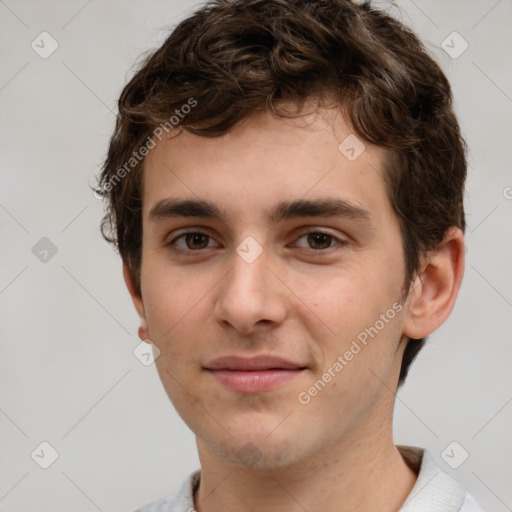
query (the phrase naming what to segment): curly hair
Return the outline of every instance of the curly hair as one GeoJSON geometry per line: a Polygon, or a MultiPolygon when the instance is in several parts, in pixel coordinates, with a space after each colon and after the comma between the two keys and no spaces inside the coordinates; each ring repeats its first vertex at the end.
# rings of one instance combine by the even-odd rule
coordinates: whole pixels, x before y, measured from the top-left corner
{"type": "MultiPolygon", "coordinates": [[[[385,172],[387,194],[400,223],[405,261],[406,289],[419,269],[421,255],[436,247],[450,227],[455,226],[465,231],[463,196],[466,176],[466,146],[453,109],[451,87],[445,75],[417,37],[395,18],[365,2],[359,3],[349,0],[210,0],[176,27],[161,46],[146,57],[120,95],[116,124],[98,182],[99,192],[107,201],[107,211],[100,225],[103,236],[117,247],[124,262],[129,263],[136,290],[140,295],[140,273],[142,249],[142,196],[145,141],[154,144],[155,131],[169,125],[170,116],[184,112],[184,105],[195,106],[179,117],[179,128],[203,137],[216,137],[225,134],[256,110],[267,109],[278,116],[291,116],[281,108],[285,101],[301,107],[307,100],[333,98],[346,120],[361,139],[390,150],[385,172]]],[[[408,341],[403,358],[399,381],[402,386],[412,362],[425,343],[425,338],[408,341]]]]}

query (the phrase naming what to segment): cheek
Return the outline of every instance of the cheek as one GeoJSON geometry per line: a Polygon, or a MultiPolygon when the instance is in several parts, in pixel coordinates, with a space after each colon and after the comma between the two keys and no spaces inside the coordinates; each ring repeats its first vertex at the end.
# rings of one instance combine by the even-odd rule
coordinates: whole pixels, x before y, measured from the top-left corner
{"type": "Polygon", "coordinates": [[[375,323],[379,318],[380,314],[388,310],[399,297],[394,276],[387,275],[374,266],[370,265],[357,265],[357,268],[352,268],[320,276],[316,279],[297,279],[294,286],[298,296],[305,298],[304,302],[310,307],[310,316],[319,318],[332,334],[341,335],[345,338],[355,335],[361,330],[375,323]]]}
{"type": "Polygon", "coordinates": [[[162,372],[164,368],[174,374],[190,366],[183,364],[191,354],[198,353],[194,346],[197,339],[184,332],[185,326],[196,325],[202,325],[194,319],[201,305],[191,287],[179,282],[179,279],[159,278],[158,272],[146,277],[145,286],[147,292],[143,294],[145,312],[151,340],[160,349],[160,355],[156,360],[156,365],[163,379],[168,380],[162,372]],[[187,339],[187,344],[183,344],[183,339],[187,339]]]}
{"type": "Polygon", "coordinates": [[[143,265],[142,274],[144,307],[150,330],[154,336],[164,339],[172,335],[181,322],[189,322],[201,305],[201,299],[205,298],[210,288],[211,277],[191,275],[190,271],[186,272],[176,267],[170,269],[168,264],[160,258],[147,257],[143,265]]]}
{"type": "Polygon", "coordinates": [[[190,397],[189,391],[194,390],[194,380],[197,376],[196,372],[200,362],[201,348],[204,337],[200,335],[202,322],[199,318],[202,306],[193,289],[175,281],[154,280],[147,282],[151,292],[145,296],[146,313],[151,340],[159,347],[160,355],[154,362],[167,395],[180,411],[189,407],[190,397]]]}
{"type": "MultiPolygon", "coordinates": [[[[297,296],[308,297],[307,302],[310,308],[303,308],[304,316],[301,320],[316,341],[317,359],[320,363],[315,372],[315,378],[329,369],[336,374],[344,377],[336,380],[333,390],[339,386],[344,379],[370,385],[376,378],[368,369],[372,369],[377,375],[385,375],[392,365],[401,329],[400,317],[399,292],[400,277],[391,272],[385,272],[377,265],[368,263],[360,268],[352,268],[348,271],[334,273],[327,279],[316,279],[318,286],[312,287],[303,282],[301,290],[299,281],[296,281],[297,296]],[[332,368],[339,355],[343,357],[343,371],[337,372],[332,368]]],[[[350,391],[341,386],[338,391],[350,393],[350,391]]]]}

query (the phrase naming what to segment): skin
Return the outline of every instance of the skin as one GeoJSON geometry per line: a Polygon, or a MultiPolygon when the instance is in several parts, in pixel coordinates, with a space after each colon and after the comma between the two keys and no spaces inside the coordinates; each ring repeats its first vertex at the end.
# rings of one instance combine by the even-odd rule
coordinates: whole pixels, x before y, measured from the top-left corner
{"type": "Polygon", "coordinates": [[[451,229],[439,247],[425,255],[402,308],[307,405],[299,402],[298,394],[310,388],[350,347],[353,340],[402,298],[405,268],[399,224],[387,195],[383,179],[387,151],[365,142],[366,150],[352,163],[337,148],[352,131],[336,110],[317,110],[297,119],[276,118],[264,110],[251,116],[220,138],[204,138],[185,132],[160,142],[145,158],[143,205],[143,250],[140,296],[135,293],[129,267],[124,264],[124,277],[141,321],[138,336],[161,350],[155,364],[165,389],[177,411],[196,436],[201,468],[201,484],[194,498],[198,512],[249,511],[395,511],[405,502],[417,478],[405,462],[392,439],[392,416],[401,360],[407,339],[427,336],[444,322],[452,310],[464,272],[464,239],[460,229],[451,229]],[[215,357],[235,354],[247,357],[262,353],[284,357],[308,368],[272,391],[250,394],[228,390],[203,368],[215,357]],[[272,224],[265,215],[278,201],[335,196],[348,200],[371,213],[371,226],[359,219],[323,217],[291,218],[272,224]],[[149,212],[158,201],[168,198],[207,199],[226,211],[222,220],[200,218],[166,218],[150,221],[149,212]],[[250,235],[263,249],[255,262],[247,263],[235,250],[250,235]],[[181,237],[184,227],[209,235],[196,241],[181,237]],[[253,465],[236,454],[242,449],[260,459],[253,465]],[[320,232],[333,236],[316,243],[306,235],[320,232]]]}

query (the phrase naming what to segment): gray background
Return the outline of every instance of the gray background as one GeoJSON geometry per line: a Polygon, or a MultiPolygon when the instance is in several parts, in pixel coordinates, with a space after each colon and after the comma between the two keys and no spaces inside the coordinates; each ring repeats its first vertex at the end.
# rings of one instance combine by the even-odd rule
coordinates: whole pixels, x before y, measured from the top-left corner
{"type": "MultiPolygon", "coordinates": [[[[0,303],[1,355],[0,362],[0,511],[127,511],[171,492],[199,465],[193,436],[175,412],[160,383],[154,365],[146,367],[132,354],[138,343],[137,318],[122,279],[120,259],[98,233],[103,207],[91,192],[113,125],[116,100],[138,56],[162,42],[170,28],[195,6],[186,1],[127,1],[77,0],[70,1],[0,0],[0,121],[1,158],[0,221],[1,228],[0,303]],[[48,59],[41,58],[30,46],[46,30],[60,45],[48,59]],[[42,262],[41,246],[33,247],[45,236],[58,248],[42,262]],[[37,465],[52,455],[47,448],[37,448],[46,440],[59,454],[48,470],[37,465]]],[[[512,442],[511,330],[512,294],[511,249],[512,177],[510,170],[512,139],[511,0],[400,1],[402,20],[414,28],[437,57],[452,82],[462,129],[470,147],[466,203],[468,224],[466,273],[456,308],[448,321],[435,333],[417,361],[403,390],[398,394],[394,430],[396,443],[427,447],[444,470],[462,482],[489,512],[512,510],[512,442]],[[469,48],[454,60],[441,47],[441,42],[455,30],[469,43],[469,48]],[[470,456],[458,469],[452,469],[442,457],[443,450],[455,440],[470,456]]],[[[461,448],[455,447],[455,458],[462,456],[461,448]]]]}

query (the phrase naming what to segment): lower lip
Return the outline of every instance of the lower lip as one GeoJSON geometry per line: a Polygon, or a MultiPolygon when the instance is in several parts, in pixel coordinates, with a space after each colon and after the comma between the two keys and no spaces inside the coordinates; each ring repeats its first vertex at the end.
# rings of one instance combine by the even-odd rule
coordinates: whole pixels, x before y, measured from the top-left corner
{"type": "Polygon", "coordinates": [[[273,369],[269,370],[248,371],[228,370],[208,370],[219,382],[228,388],[240,392],[252,393],[269,391],[287,382],[300,374],[303,370],[299,369],[295,370],[281,369],[273,369]]]}

